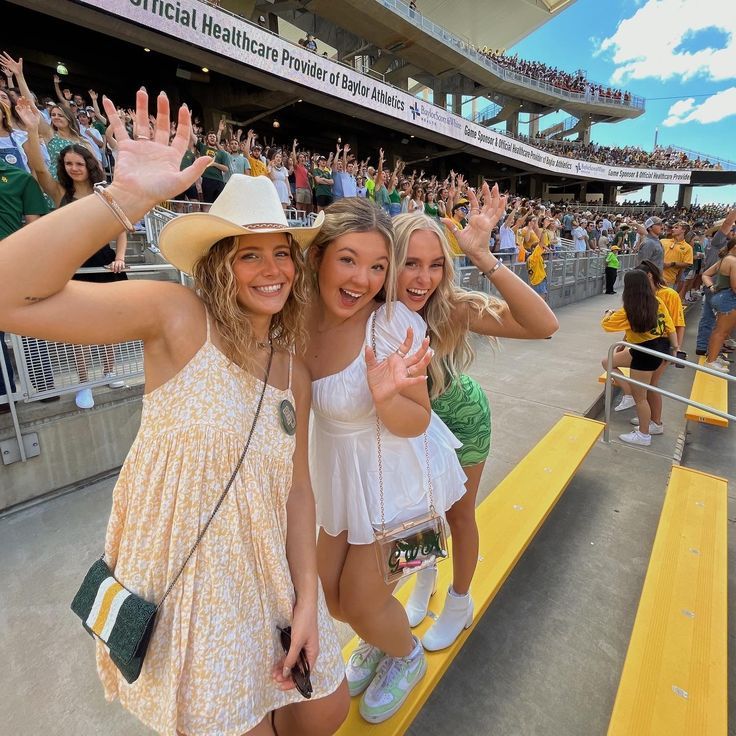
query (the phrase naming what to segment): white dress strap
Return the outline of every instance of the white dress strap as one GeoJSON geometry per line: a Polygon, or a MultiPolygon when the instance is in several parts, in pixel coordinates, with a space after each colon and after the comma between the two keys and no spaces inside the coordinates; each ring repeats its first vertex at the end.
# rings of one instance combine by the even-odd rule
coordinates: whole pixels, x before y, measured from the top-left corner
{"type": "Polygon", "coordinates": [[[291,390],[292,386],[292,372],[293,358],[293,354],[290,350],[289,355],[288,380],[287,390],[291,390]]]}
{"type": "Polygon", "coordinates": [[[206,326],[206,343],[209,343],[211,340],[211,329],[210,316],[208,311],[205,306],[206,326]]]}

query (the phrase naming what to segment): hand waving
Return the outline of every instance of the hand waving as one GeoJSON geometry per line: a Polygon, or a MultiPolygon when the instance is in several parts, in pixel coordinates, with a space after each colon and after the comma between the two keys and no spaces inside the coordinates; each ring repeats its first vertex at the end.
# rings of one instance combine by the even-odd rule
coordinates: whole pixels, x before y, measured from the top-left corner
{"type": "Polygon", "coordinates": [[[413,340],[413,330],[408,328],[406,338],[397,351],[391,354],[383,360],[378,361],[373,350],[370,346],[366,346],[365,355],[368,383],[374,402],[378,404],[389,400],[413,385],[424,383],[427,377],[425,372],[433,353],[429,348],[429,339],[425,338],[420,347],[416,352],[409,354],[413,340]]]}
{"type": "Polygon", "coordinates": [[[24,97],[20,97],[17,102],[16,107],[16,112],[20,118],[27,130],[37,130],[39,126],[41,117],[39,111],[31,101],[24,97]]]}
{"type": "Polygon", "coordinates": [[[468,189],[468,197],[471,205],[469,224],[461,232],[457,227],[456,223],[451,219],[443,218],[442,222],[452,231],[462,251],[472,260],[483,253],[488,253],[489,246],[490,232],[505,213],[507,197],[499,195],[498,184],[494,185],[493,189],[489,189],[488,182],[483,182],[482,195],[484,203],[482,209],[479,205],[477,195],[472,189],[468,189]]]}
{"type": "Polygon", "coordinates": [[[150,207],[164,200],[169,199],[186,190],[202,173],[211,161],[209,157],[197,158],[193,164],[179,172],[179,166],[189,143],[191,120],[190,110],[183,104],[179,110],[176,135],[169,145],[170,124],[169,119],[169,100],[163,92],[157,97],[157,113],[152,137],[149,138],[148,105],[148,95],[142,87],[136,94],[135,128],[139,132],[135,140],[131,140],[114,104],[109,98],[103,97],[103,105],[108,116],[110,127],[118,145],[118,153],[113,182],[115,186],[140,200],[140,204],[150,207]]]}

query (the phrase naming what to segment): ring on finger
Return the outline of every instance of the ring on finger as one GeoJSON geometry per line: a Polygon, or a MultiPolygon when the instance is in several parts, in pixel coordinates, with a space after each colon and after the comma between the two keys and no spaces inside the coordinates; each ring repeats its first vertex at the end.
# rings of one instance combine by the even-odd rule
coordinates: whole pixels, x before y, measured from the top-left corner
{"type": "Polygon", "coordinates": [[[150,137],[146,135],[138,134],[136,136],[136,140],[150,140],[150,137]]]}

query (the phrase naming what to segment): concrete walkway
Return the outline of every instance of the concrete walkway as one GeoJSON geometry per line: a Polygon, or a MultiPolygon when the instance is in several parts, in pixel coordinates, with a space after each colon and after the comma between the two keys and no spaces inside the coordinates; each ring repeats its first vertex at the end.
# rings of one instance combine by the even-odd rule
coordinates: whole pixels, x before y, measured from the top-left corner
{"type": "MultiPolygon", "coordinates": [[[[416,736],[440,734],[518,736],[599,736],[605,733],[660,510],[683,409],[665,406],[666,434],[645,451],[614,442],[611,446],[597,445],[472,636],[473,646],[466,646],[410,730],[416,736]]],[[[51,734],[139,736],[151,733],[116,704],[106,704],[95,672],[93,647],[68,606],[86,568],[100,552],[114,483],[110,479],[0,520],[0,577],[3,583],[0,613],[5,659],[0,678],[3,707],[1,732],[20,736],[51,734]]],[[[565,412],[585,413],[601,394],[599,362],[613,338],[597,326],[605,308],[618,304],[617,297],[600,296],[560,310],[561,331],[549,341],[507,342],[495,349],[478,340],[478,356],[471,372],[489,393],[493,412],[493,451],[481,484],[484,497],[565,412]]],[[[616,431],[627,431],[630,412],[614,417],[616,431]]],[[[682,371],[668,370],[668,381],[688,386],[682,371]]],[[[729,473],[727,456],[715,472],[729,473]]],[[[707,464],[709,453],[703,449],[699,462],[707,464]]],[[[733,531],[733,504],[729,510],[733,531]]]]}

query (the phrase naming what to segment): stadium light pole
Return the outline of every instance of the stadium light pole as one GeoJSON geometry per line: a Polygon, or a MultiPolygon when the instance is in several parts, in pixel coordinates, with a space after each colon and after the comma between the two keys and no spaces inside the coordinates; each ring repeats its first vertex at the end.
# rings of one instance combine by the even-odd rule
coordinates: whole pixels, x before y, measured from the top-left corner
{"type": "Polygon", "coordinates": [[[654,142],[654,148],[656,151],[658,140],[658,127],[655,127],[654,142]]]}

